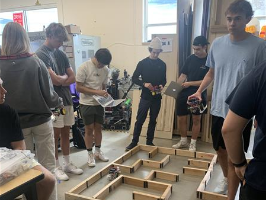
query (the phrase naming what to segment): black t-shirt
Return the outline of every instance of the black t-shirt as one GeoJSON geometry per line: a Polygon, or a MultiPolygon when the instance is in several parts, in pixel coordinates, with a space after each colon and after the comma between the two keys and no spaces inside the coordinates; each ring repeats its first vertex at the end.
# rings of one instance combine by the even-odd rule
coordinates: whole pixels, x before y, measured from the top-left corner
{"type": "Polygon", "coordinates": [[[253,155],[254,159],[251,160],[246,170],[245,176],[246,182],[254,188],[262,191],[266,191],[266,61],[260,65],[255,68],[245,77],[242,80],[229,96],[226,101],[229,105],[230,110],[240,116],[246,119],[251,119],[254,115],[258,123],[258,126],[256,130],[255,135],[253,151],[253,155]]]}
{"type": "MultiPolygon", "coordinates": [[[[39,58],[45,63],[46,67],[51,67],[52,70],[58,75],[65,75],[66,73],[67,68],[71,67],[68,59],[64,52],[58,49],[59,50],[52,50],[46,46],[44,45],[42,45],[37,51],[36,53],[39,58]]],[[[72,97],[69,88],[69,86],[55,86],[54,84],[54,89],[57,94],[63,99],[64,106],[73,105],[72,101],[72,97]]]]}
{"type": "MultiPolygon", "coordinates": [[[[192,55],[188,57],[181,71],[181,73],[185,74],[187,77],[187,82],[194,81],[198,81],[203,80],[209,69],[205,64],[207,59],[207,55],[205,58],[200,58],[192,54],[192,55]]],[[[197,86],[193,86],[183,89],[179,96],[179,98],[186,98],[191,95],[197,91],[199,87],[197,86]]],[[[202,97],[203,101],[206,101],[207,91],[206,89],[202,94],[202,97]]]]}
{"type": "MultiPolygon", "coordinates": [[[[58,68],[61,72],[60,71],[60,75],[62,75],[66,74],[67,69],[70,68],[71,64],[70,66],[69,60],[66,54],[62,51],[58,49],[54,51],[54,54],[58,68]]],[[[62,96],[58,95],[63,98],[64,106],[73,105],[72,99],[72,95],[71,95],[69,86],[60,86],[62,96]]]]}
{"type": "MultiPolygon", "coordinates": [[[[143,86],[143,83],[150,83],[154,86],[158,86],[161,85],[165,86],[166,82],[166,64],[160,59],[159,58],[155,60],[151,59],[148,57],[139,62],[135,71],[134,72],[132,79],[134,83],[140,86],[143,86]],[[139,78],[141,75],[141,81],[139,78]]],[[[146,100],[161,99],[161,94],[152,95],[152,93],[148,88],[144,87],[142,87],[142,92],[141,97],[146,100]]]]}
{"type": "Polygon", "coordinates": [[[0,147],[4,147],[12,149],[11,145],[11,141],[12,142],[20,141],[24,139],[22,131],[20,127],[19,118],[17,114],[14,109],[5,104],[0,104],[0,147]]]}

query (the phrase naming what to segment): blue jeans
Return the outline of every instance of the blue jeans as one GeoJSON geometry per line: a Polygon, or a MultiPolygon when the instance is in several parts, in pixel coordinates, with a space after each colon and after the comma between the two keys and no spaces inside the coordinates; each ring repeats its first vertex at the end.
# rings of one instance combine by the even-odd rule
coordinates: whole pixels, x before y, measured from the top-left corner
{"type": "Polygon", "coordinates": [[[147,142],[145,143],[152,143],[152,142],[154,138],[154,133],[156,124],[156,120],[160,110],[161,104],[161,99],[147,100],[141,98],[139,105],[137,116],[134,129],[132,142],[136,144],[138,143],[140,134],[142,129],[143,123],[145,122],[147,115],[147,114],[150,109],[150,119],[147,132],[147,138],[146,136],[147,142]]]}

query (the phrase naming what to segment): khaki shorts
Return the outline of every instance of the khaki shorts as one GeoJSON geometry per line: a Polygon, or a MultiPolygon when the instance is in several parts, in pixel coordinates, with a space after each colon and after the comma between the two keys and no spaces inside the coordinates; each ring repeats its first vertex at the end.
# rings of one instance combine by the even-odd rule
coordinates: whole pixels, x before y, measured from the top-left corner
{"type": "Polygon", "coordinates": [[[64,115],[60,115],[55,117],[56,120],[53,123],[53,127],[56,128],[62,128],[66,126],[71,126],[75,123],[74,118],[74,113],[73,106],[65,106],[66,114],[64,115]]]}
{"type": "Polygon", "coordinates": [[[94,123],[103,124],[104,120],[103,118],[104,116],[104,109],[103,107],[99,105],[95,106],[85,105],[80,105],[81,117],[82,115],[83,122],[85,125],[89,125],[94,123]]]}

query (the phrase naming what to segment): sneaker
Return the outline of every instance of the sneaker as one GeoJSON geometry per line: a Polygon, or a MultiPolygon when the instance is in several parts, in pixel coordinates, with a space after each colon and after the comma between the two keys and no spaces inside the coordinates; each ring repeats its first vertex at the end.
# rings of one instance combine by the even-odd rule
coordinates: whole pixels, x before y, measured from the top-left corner
{"type": "Polygon", "coordinates": [[[96,150],[94,154],[94,156],[95,158],[100,160],[104,162],[108,162],[109,160],[109,158],[105,157],[103,152],[100,150],[96,150]]]}
{"type": "Polygon", "coordinates": [[[71,162],[69,163],[68,164],[64,166],[64,172],[69,173],[76,174],[74,175],[79,175],[83,173],[83,170],[79,168],[78,168],[71,162]]]}
{"type": "Polygon", "coordinates": [[[215,193],[223,194],[227,194],[228,187],[228,183],[227,178],[224,177],[218,185],[214,190],[215,193]]]}
{"type": "Polygon", "coordinates": [[[146,142],[146,145],[152,146],[156,146],[151,142],[146,142]]]}
{"type": "Polygon", "coordinates": [[[96,164],[95,163],[94,155],[92,152],[88,154],[88,166],[91,167],[95,167],[96,164]]]}
{"type": "Polygon", "coordinates": [[[57,179],[58,180],[62,181],[66,181],[69,180],[69,177],[66,175],[61,166],[59,168],[58,166],[55,170],[55,175],[57,179]]]}
{"type": "Polygon", "coordinates": [[[126,147],[126,151],[128,151],[132,149],[138,145],[136,144],[132,142],[133,143],[131,143],[126,147]]]}
{"type": "Polygon", "coordinates": [[[191,151],[195,152],[196,150],[196,143],[190,143],[189,147],[189,151],[191,151]]]}
{"type": "Polygon", "coordinates": [[[172,148],[178,149],[183,148],[187,148],[189,146],[188,143],[180,140],[177,144],[173,145],[172,148]]]}

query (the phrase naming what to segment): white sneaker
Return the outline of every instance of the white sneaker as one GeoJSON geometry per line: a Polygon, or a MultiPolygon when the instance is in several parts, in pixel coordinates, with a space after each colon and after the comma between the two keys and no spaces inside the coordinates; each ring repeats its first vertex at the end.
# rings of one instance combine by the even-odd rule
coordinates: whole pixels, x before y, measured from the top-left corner
{"type": "Polygon", "coordinates": [[[71,162],[66,165],[64,165],[64,172],[69,173],[76,174],[74,175],[79,175],[83,173],[83,170],[79,168],[78,168],[71,162]]]}
{"type": "Polygon", "coordinates": [[[180,140],[177,144],[173,145],[172,148],[178,149],[183,148],[187,148],[189,146],[186,140],[185,142],[180,140]]]}
{"type": "Polygon", "coordinates": [[[196,150],[196,143],[190,143],[189,147],[189,151],[191,151],[195,152],[196,150]]]}
{"type": "Polygon", "coordinates": [[[105,157],[103,152],[100,150],[96,150],[94,155],[96,159],[98,159],[102,161],[107,162],[109,161],[109,158],[105,157]]]}
{"type": "Polygon", "coordinates": [[[228,187],[228,183],[227,178],[224,177],[218,185],[214,190],[215,193],[223,194],[227,194],[228,187]]]}
{"type": "Polygon", "coordinates": [[[64,181],[70,180],[68,179],[70,178],[66,175],[61,166],[60,166],[56,168],[55,171],[55,175],[57,179],[57,180],[64,181]]]}
{"type": "Polygon", "coordinates": [[[94,155],[92,152],[88,154],[88,166],[91,167],[95,167],[96,164],[95,163],[94,155]]]}

